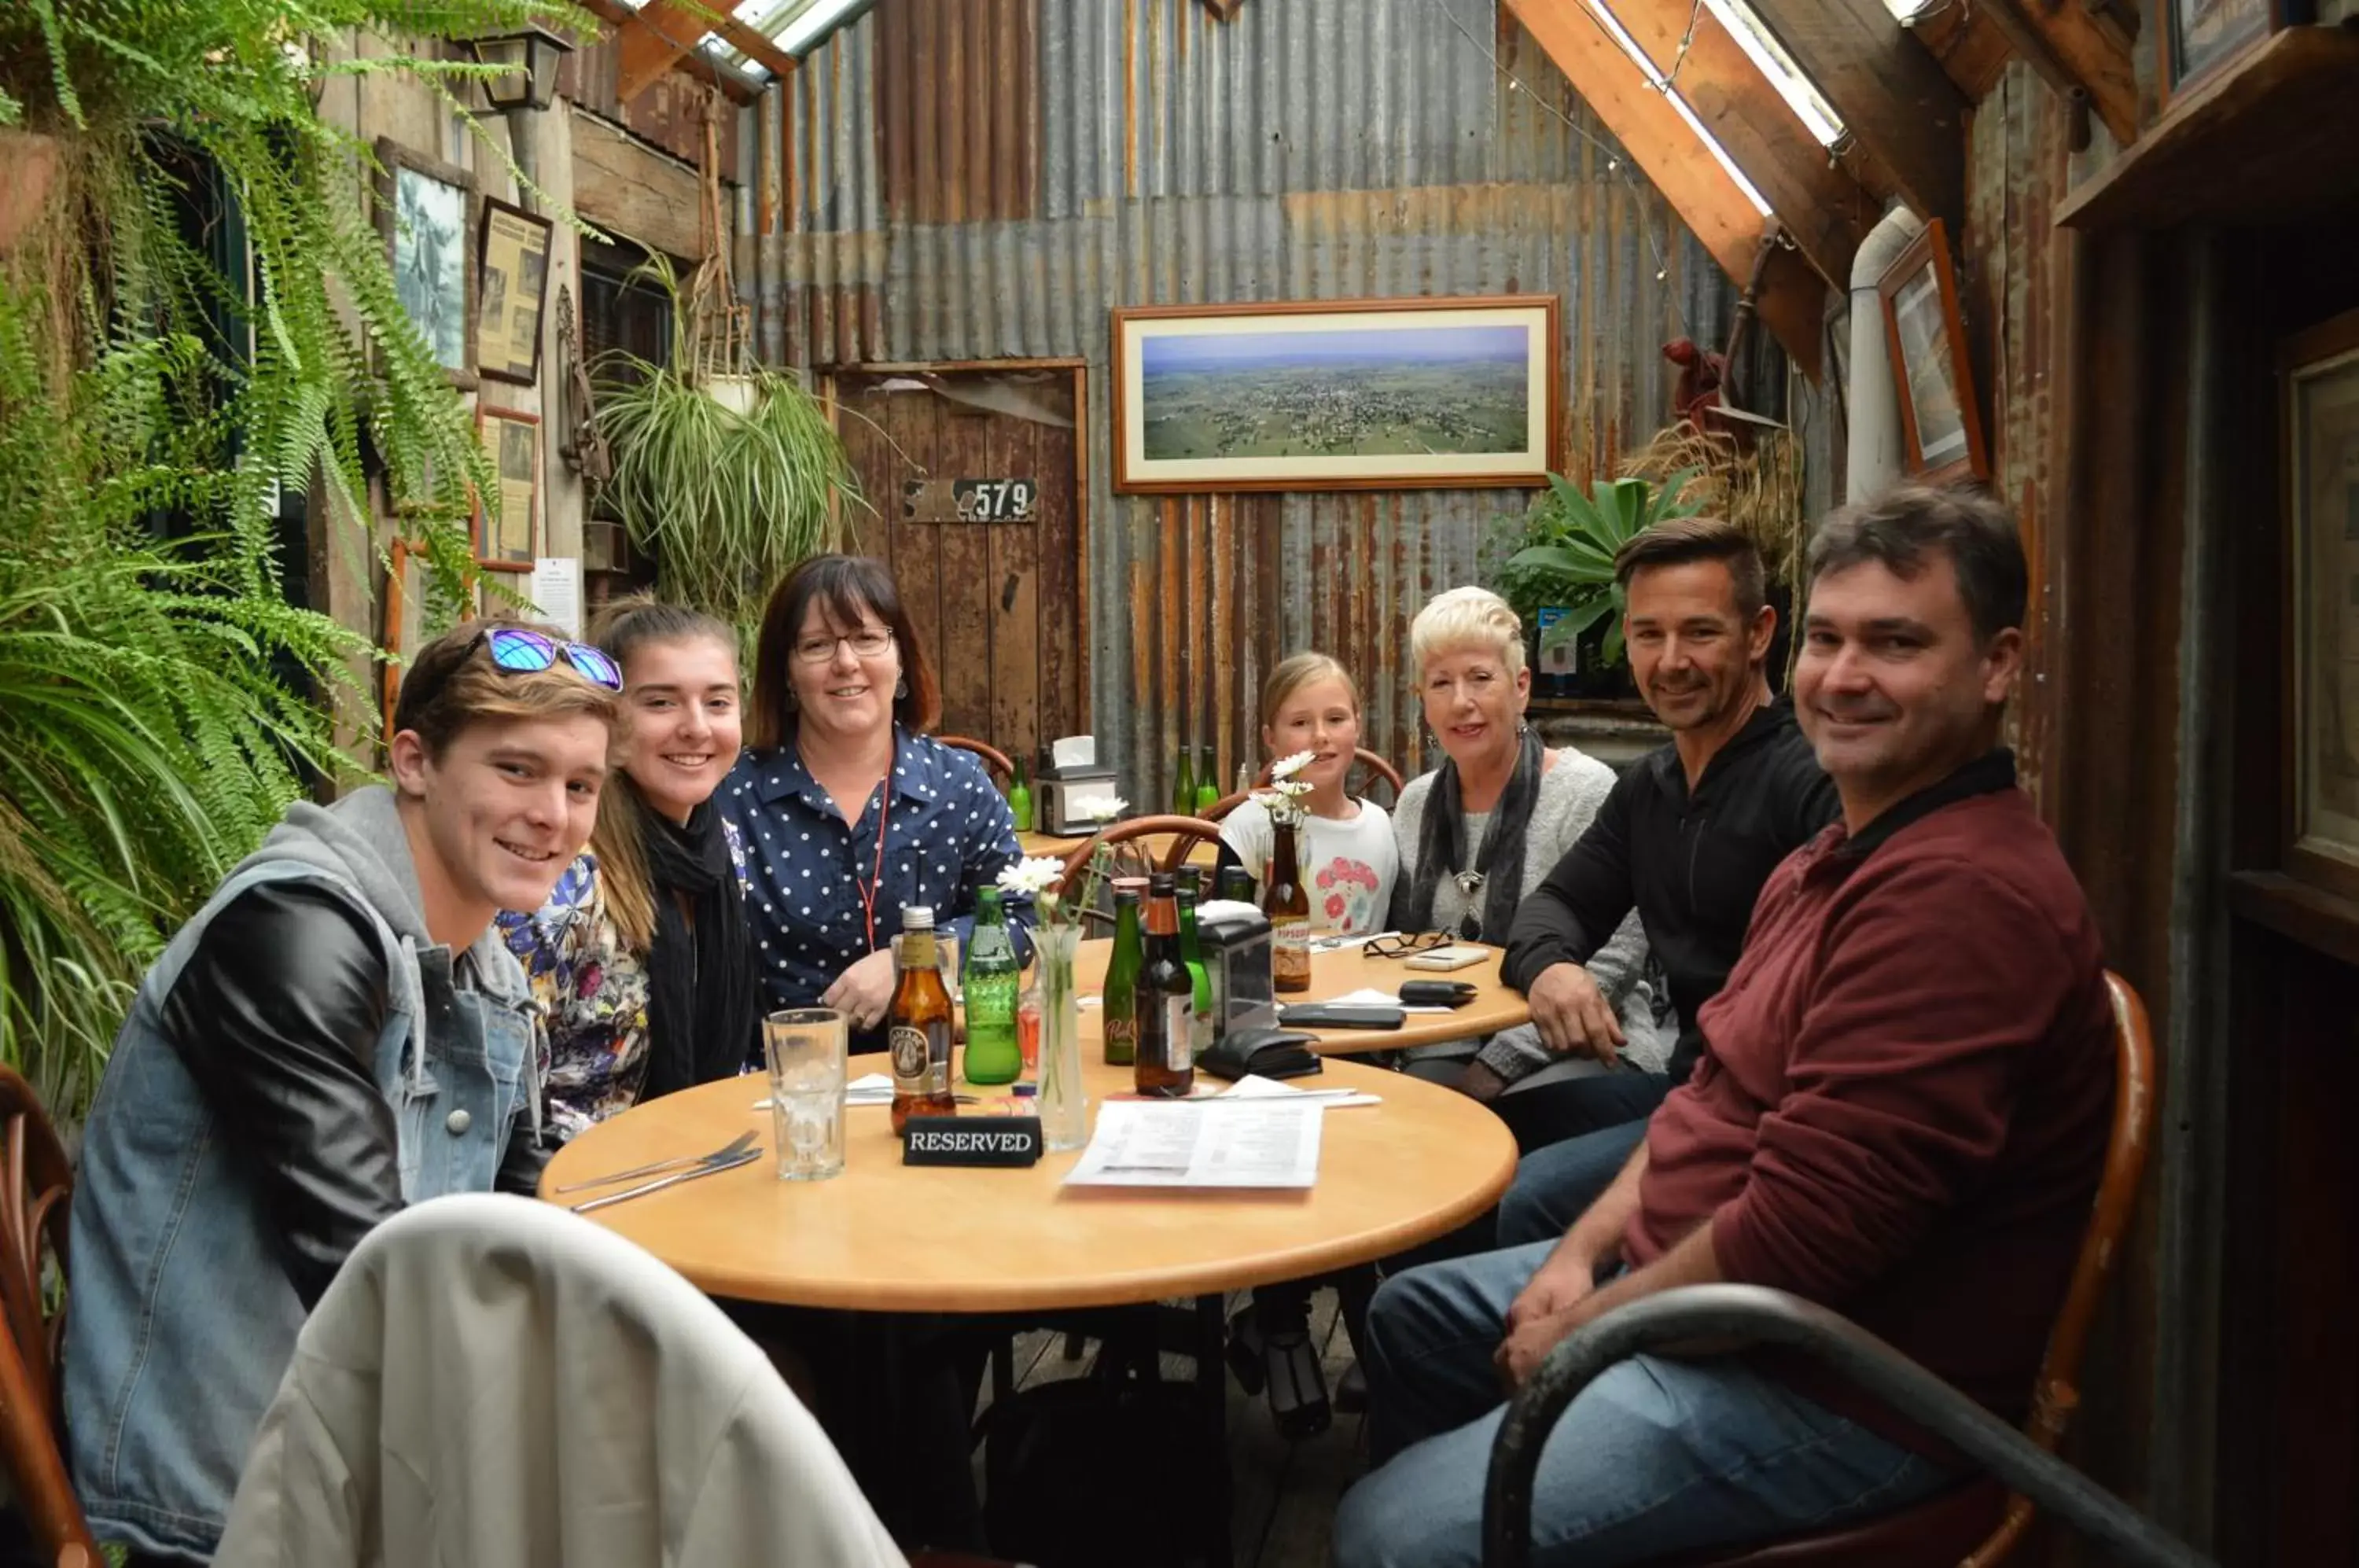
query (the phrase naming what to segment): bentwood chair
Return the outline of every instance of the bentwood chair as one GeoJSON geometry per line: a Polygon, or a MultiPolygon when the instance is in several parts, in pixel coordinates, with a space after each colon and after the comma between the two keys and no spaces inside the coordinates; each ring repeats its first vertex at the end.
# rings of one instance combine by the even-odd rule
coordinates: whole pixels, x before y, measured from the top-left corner
{"type": "Polygon", "coordinates": [[[0,1452],[27,1521],[49,1557],[62,1565],[80,1560],[95,1566],[102,1557],[74,1492],[65,1457],[60,1369],[71,1172],[62,1144],[38,1096],[16,1072],[0,1065],[0,1160],[5,1160],[5,1181],[0,1181],[0,1311],[7,1330],[0,1338],[0,1452]],[[45,1270],[54,1261],[58,1291],[45,1289],[45,1270]]]}
{"type": "Polygon", "coordinates": [[[1118,845],[1169,834],[1172,841],[1158,859],[1150,857],[1149,863],[1157,871],[1174,871],[1186,863],[1189,855],[1198,843],[1219,839],[1221,829],[1216,822],[1199,817],[1174,815],[1151,815],[1130,819],[1105,828],[1077,848],[1067,857],[1059,886],[1071,891],[1101,844],[1118,845]]]}
{"type": "MultiPolygon", "coordinates": [[[[1395,766],[1379,755],[1364,748],[1355,751],[1355,766],[1364,768],[1376,779],[1380,779],[1391,787],[1393,802],[1398,802],[1404,785],[1404,779],[1395,766]]],[[[1222,799],[1201,814],[1206,820],[1217,822],[1223,821],[1251,795],[1251,790],[1232,793],[1222,799]]],[[[1270,781],[1270,765],[1266,763],[1256,779],[1254,789],[1266,789],[1270,781]]]]}
{"type": "Polygon", "coordinates": [[[1012,781],[1014,770],[1011,759],[1003,752],[984,741],[960,735],[942,735],[934,737],[940,744],[972,753],[981,760],[995,781],[1004,787],[1012,781]]]}
{"type": "Polygon", "coordinates": [[[2132,985],[2108,972],[2116,1058],[2116,1093],[2112,1130],[2087,1231],[2034,1386],[2031,1410],[2019,1433],[1835,1313],[1782,1292],[1741,1286],[1698,1287],[1637,1301],[1597,1320],[1560,1345],[1511,1405],[1493,1453],[1484,1525],[1486,1568],[1520,1568],[1527,1561],[1531,1485],[1547,1432],[1581,1387],[1614,1360],[1681,1340],[1745,1338],[1797,1348],[1849,1378],[1978,1463],[1987,1474],[1914,1508],[1836,1530],[1760,1545],[1682,1557],[1662,1568],[1995,1568],[2018,1550],[2041,1504],[2138,1566],[2195,1564],[2201,1560],[2053,1456],[2080,1399],[2075,1384],[2091,1325],[2135,1204],[2155,1119],[2154,1054],[2147,1012],[2132,985]]]}

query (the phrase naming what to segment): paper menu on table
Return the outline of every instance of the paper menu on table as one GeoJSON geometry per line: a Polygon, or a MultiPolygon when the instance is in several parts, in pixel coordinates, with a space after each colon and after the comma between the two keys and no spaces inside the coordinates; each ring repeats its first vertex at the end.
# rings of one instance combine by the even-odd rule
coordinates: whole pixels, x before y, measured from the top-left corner
{"type": "Polygon", "coordinates": [[[1202,1188],[1309,1188],[1316,1182],[1321,1127],[1320,1103],[1274,1100],[1266,1104],[1210,1105],[1181,1101],[1107,1101],[1101,1105],[1092,1139],[1066,1180],[1070,1184],[1202,1188]]]}

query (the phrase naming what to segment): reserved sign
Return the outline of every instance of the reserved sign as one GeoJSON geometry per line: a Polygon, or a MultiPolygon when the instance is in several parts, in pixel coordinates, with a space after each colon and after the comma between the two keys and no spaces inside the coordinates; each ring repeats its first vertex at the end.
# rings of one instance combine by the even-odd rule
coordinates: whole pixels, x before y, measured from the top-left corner
{"type": "Polygon", "coordinates": [[[904,1165],[950,1165],[1027,1167],[1037,1163],[1044,1149],[1038,1116],[912,1116],[904,1124],[904,1165]]]}

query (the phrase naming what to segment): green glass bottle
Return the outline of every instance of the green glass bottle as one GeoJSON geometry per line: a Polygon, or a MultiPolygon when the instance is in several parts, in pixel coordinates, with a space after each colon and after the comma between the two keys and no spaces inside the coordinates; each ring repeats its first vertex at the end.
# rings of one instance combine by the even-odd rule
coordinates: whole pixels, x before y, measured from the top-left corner
{"type": "Polygon", "coordinates": [[[1182,871],[1177,888],[1178,915],[1181,957],[1190,976],[1192,992],[1190,1039],[1192,1060],[1201,1058],[1214,1043],[1215,998],[1210,968],[1202,959],[1197,924],[1198,878],[1192,867],[1182,871]]]}
{"type": "Polygon", "coordinates": [[[1207,815],[1221,799],[1217,779],[1218,768],[1215,746],[1207,745],[1201,748],[1200,758],[1196,772],[1196,789],[1192,814],[1201,817],[1207,815]]]}
{"type": "Polygon", "coordinates": [[[964,950],[962,995],[965,1016],[964,1076],[970,1083],[990,1085],[1012,1083],[1021,1072],[1021,1054],[1016,1015],[1021,974],[1005,919],[999,888],[984,886],[977,890],[975,923],[964,950]]]}
{"type": "Polygon", "coordinates": [[[1026,833],[1032,831],[1034,823],[1034,810],[1032,795],[1027,783],[1026,760],[1020,755],[1014,759],[1012,778],[1006,797],[1013,816],[1016,832],[1026,833]]]}
{"type": "Polygon", "coordinates": [[[1183,742],[1177,749],[1177,761],[1172,797],[1172,812],[1180,815],[1192,814],[1195,805],[1196,789],[1192,759],[1192,748],[1183,742]]]}
{"type": "Polygon", "coordinates": [[[1142,879],[1125,878],[1114,889],[1115,933],[1103,993],[1103,1060],[1108,1065],[1131,1066],[1134,1061],[1137,1032],[1137,980],[1144,963],[1141,915],[1142,879]]]}

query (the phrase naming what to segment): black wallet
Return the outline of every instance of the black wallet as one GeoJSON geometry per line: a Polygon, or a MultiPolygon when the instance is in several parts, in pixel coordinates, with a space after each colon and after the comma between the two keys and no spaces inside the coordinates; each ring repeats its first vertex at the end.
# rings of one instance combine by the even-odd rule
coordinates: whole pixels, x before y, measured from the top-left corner
{"type": "Polygon", "coordinates": [[[1251,1073],[1273,1080],[1321,1073],[1322,1068],[1320,1058],[1308,1048],[1314,1037],[1297,1031],[1262,1027],[1233,1029],[1195,1059],[1197,1068],[1216,1077],[1232,1081],[1251,1073]]]}
{"type": "Polygon", "coordinates": [[[1476,994],[1476,987],[1469,982],[1431,979],[1416,979],[1402,982],[1397,989],[1403,1006],[1460,1007],[1470,1005],[1476,994]]]}
{"type": "Polygon", "coordinates": [[[1277,1019],[1282,1027],[1296,1029],[1351,1029],[1397,1031],[1404,1026],[1405,1015],[1398,1006],[1343,1006],[1312,1003],[1279,1007],[1277,1019]]]}

